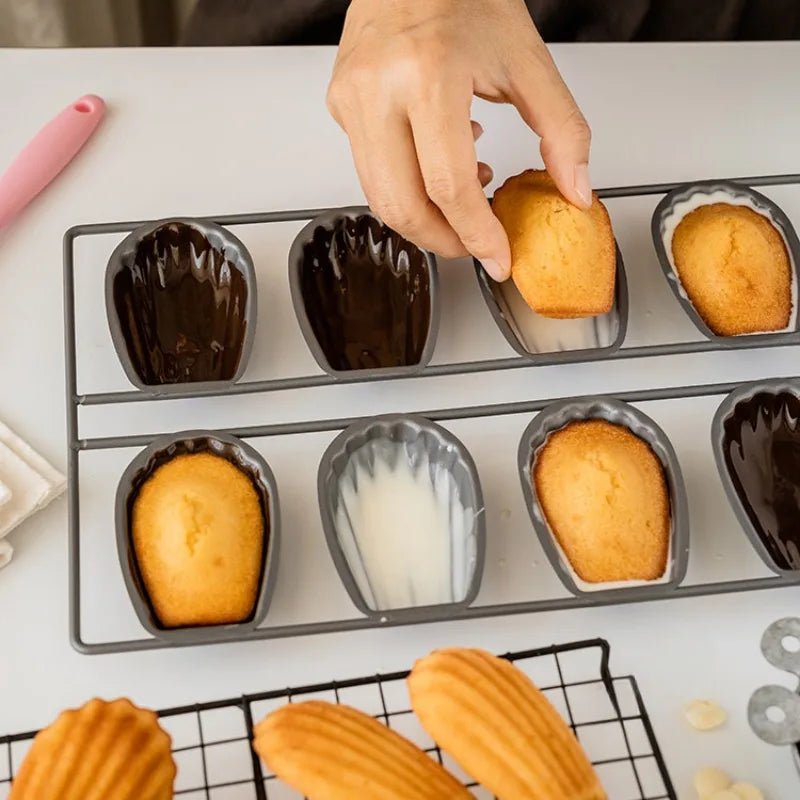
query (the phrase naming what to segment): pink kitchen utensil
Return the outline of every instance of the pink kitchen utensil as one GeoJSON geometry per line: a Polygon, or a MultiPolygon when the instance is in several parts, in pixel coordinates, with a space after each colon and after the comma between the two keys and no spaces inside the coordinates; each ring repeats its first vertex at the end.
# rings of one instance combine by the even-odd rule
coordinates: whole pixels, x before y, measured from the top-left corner
{"type": "Polygon", "coordinates": [[[0,178],[0,228],[4,227],[56,177],[81,149],[95,130],[105,115],[105,102],[97,95],[85,95],[68,106],[41,129],[19,154],[0,178]]]}

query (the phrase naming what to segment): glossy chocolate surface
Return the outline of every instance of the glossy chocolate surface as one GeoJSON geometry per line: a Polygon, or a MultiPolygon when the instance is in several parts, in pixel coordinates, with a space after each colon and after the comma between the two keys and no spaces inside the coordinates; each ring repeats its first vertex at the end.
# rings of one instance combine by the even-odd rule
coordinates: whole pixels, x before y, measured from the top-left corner
{"type": "Polygon", "coordinates": [[[317,226],[311,241],[304,244],[300,269],[300,285],[303,302],[313,332],[332,369],[346,370],[408,366],[420,363],[425,347],[431,322],[431,281],[427,259],[421,250],[370,216],[364,215],[356,218],[340,217],[332,228],[317,226]]]}
{"type": "Polygon", "coordinates": [[[173,222],[156,229],[142,238],[132,256],[113,278],[113,300],[131,363],[142,382],[148,385],[201,382],[233,379],[241,360],[247,327],[246,314],[248,287],[245,274],[199,230],[184,223],[173,222]]]}
{"type": "Polygon", "coordinates": [[[735,406],[732,414],[725,420],[723,448],[726,466],[745,510],[757,533],[778,568],[786,570],[800,569],[800,410],[800,398],[786,392],[777,394],[761,393],[735,406]]]}

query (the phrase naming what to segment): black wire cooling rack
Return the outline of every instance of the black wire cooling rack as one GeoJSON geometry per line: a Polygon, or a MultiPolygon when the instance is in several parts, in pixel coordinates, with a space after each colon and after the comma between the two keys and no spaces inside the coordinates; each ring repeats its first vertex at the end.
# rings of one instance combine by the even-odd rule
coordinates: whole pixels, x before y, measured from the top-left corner
{"type": "MultiPolygon", "coordinates": [[[[160,710],[161,725],[172,735],[174,756],[178,769],[175,795],[183,800],[298,800],[302,797],[266,771],[250,746],[253,726],[272,710],[296,699],[321,699],[357,707],[384,722],[421,747],[465,782],[479,800],[488,800],[492,796],[472,782],[428,738],[411,711],[405,681],[407,671],[326,683],[160,710]]],[[[597,639],[506,654],[507,658],[534,680],[575,732],[597,772],[610,800],[678,800],[636,681],[632,675],[613,677],[609,668],[610,646],[605,640],[597,639]]],[[[0,737],[0,800],[6,800],[14,776],[36,732],[0,737]]]]}

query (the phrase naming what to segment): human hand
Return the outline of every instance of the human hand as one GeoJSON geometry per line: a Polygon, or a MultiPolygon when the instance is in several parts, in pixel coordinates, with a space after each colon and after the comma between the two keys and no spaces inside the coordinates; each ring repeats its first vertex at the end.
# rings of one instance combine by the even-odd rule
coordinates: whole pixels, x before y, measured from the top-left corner
{"type": "Polygon", "coordinates": [[[481,189],[492,178],[489,166],[477,162],[474,140],[481,128],[469,119],[473,96],[513,104],[529,127],[541,137],[541,153],[545,166],[564,197],[582,208],[592,204],[588,164],[591,132],[521,0],[351,0],[328,94],[328,108],[349,137],[356,169],[371,209],[388,225],[421,246],[447,257],[473,254],[496,281],[509,277],[511,260],[508,239],[481,189]]]}

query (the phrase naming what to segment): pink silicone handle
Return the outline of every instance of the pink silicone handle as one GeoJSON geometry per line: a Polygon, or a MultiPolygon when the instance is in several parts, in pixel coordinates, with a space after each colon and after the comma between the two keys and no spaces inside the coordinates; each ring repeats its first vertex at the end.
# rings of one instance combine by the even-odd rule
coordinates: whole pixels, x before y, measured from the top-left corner
{"type": "Polygon", "coordinates": [[[64,168],[82,148],[104,116],[105,104],[101,98],[94,95],[85,95],[70,105],[41,129],[16,158],[0,178],[0,229],[4,226],[46,187],[64,168]]]}

